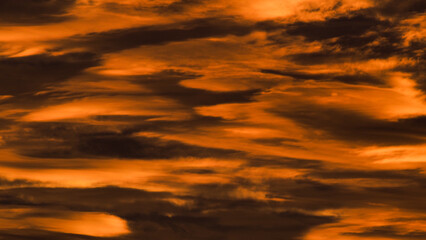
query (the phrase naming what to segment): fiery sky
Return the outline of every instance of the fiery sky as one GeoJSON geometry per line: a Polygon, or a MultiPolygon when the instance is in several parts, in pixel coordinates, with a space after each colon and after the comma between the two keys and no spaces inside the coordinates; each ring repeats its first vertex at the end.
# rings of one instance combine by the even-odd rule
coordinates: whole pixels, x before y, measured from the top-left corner
{"type": "Polygon", "coordinates": [[[39,240],[53,239],[76,240],[220,240],[426,240],[426,67],[425,58],[426,17],[425,0],[80,0],[0,0],[0,240],[39,240]]]}

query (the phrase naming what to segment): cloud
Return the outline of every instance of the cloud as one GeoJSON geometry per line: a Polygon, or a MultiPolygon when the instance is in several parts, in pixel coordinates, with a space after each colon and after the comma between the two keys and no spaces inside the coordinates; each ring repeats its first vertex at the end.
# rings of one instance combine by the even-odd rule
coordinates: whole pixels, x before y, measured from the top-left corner
{"type": "Polygon", "coordinates": [[[6,129],[14,124],[14,121],[10,119],[0,118],[0,130],[2,130],[6,129]]]}
{"type": "Polygon", "coordinates": [[[60,22],[69,19],[70,17],[67,13],[69,9],[75,5],[76,1],[74,0],[23,0],[19,1],[9,0],[4,0],[0,2],[0,24],[4,24],[31,25],[44,24],[49,23],[60,22]]]}
{"type": "Polygon", "coordinates": [[[386,0],[384,1],[376,1],[376,7],[378,11],[382,14],[386,16],[403,17],[409,17],[415,14],[424,12],[426,8],[426,5],[424,1],[420,0],[410,0],[404,1],[390,0],[386,0]]]}
{"type": "Polygon", "coordinates": [[[394,226],[391,225],[389,226],[373,227],[365,229],[361,232],[351,232],[343,233],[343,235],[355,236],[359,237],[380,238],[400,239],[409,240],[420,240],[426,238],[426,232],[422,231],[408,231],[410,232],[402,231],[394,226]]]}
{"type": "Polygon", "coordinates": [[[105,135],[107,136],[95,136],[81,137],[77,147],[80,152],[95,156],[126,158],[143,159],[165,159],[185,157],[214,157],[232,155],[236,151],[193,146],[177,142],[178,141],[163,141],[159,139],[138,137],[135,138],[123,136],[125,137],[110,135],[112,136],[105,135]]]}
{"type": "Polygon", "coordinates": [[[93,51],[106,53],[124,50],[138,47],[144,45],[157,45],[166,44],[172,42],[184,41],[194,39],[212,37],[223,37],[228,35],[243,36],[248,34],[257,29],[255,25],[249,22],[240,22],[231,17],[228,18],[207,18],[195,19],[184,22],[170,24],[146,26],[132,28],[113,30],[105,32],[96,32],[80,36],[75,36],[61,43],[65,47],[87,48],[93,51]]]}
{"type": "Polygon", "coordinates": [[[139,240],[286,239],[290,240],[376,238],[403,239],[424,239],[426,182],[424,160],[426,132],[423,21],[424,3],[417,0],[400,1],[300,0],[279,1],[127,0],[26,0],[18,1],[0,0],[0,52],[0,170],[4,173],[0,180],[0,239],[139,240]],[[105,234],[115,226],[125,235],[109,237],[105,234]]]}
{"type": "Polygon", "coordinates": [[[344,62],[348,62],[357,61],[363,58],[355,54],[338,51],[331,50],[327,49],[323,49],[318,51],[306,53],[300,53],[290,54],[286,56],[289,60],[297,64],[304,65],[317,65],[326,63],[328,64],[332,64],[344,62]]]}
{"type": "MultiPolygon", "coordinates": [[[[259,239],[267,235],[269,239],[298,239],[311,227],[335,221],[333,217],[318,216],[296,211],[265,211],[268,207],[268,203],[249,200],[237,200],[225,198],[209,198],[198,196],[188,199],[195,203],[190,206],[172,204],[166,200],[172,195],[165,193],[155,193],[138,190],[113,187],[105,187],[103,188],[88,188],[84,189],[64,188],[27,188],[4,190],[0,190],[0,196],[4,205],[15,203],[22,207],[35,207],[40,206],[78,211],[101,211],[116,215],[127,221],[131,232],[125,239],[135,239],[155,237],[155,239],[178,239],[190,237],[194,239],[205,239],[229,237],[233,239],[246,239],[249,235],[259,239]],[[7,195],[10,201],[4,201],[7,195]]],[[[59,233],[40,232],[34,231],[36,237],[40,234],[47,236],[59,233]]],[[[197,187],[201,192],[212,188],[211,187],[201,185],[197,187]]],[[[11,234],[1,233],[5,236],[16,237],[11,239],[20,239],[18,234],[11,234]]],[[[214,189],[220,193],[224,186],[218,186],[214,189]]],[[[77,235],[70,235],[69,239],[79,239],[77,235]]]]}
{"type": "Polygon", "coordinates": [[[298,22],[290,24],[286,28],[286,33],[292,35],[298,35],[303,36],[309,41],[318,41],[337,37],[350,36],[358,36],[362,35],[368,31],[373,31],[381,25],[389,25],[389,23],[382,21],[376,18],[364,15],[359,14],[354,16],[346,16],[335,18],[328,19],[324,21],[302,22],[298,22]]]}
{"type": "Polygon", "coordinates": [[[260,92],[260,89],[253,89],[242,91],[236,91],[220,92],[186,87],[180,84],[181,81],[200,77],[193,74],[171,70],[165,70],[160,72],[149,75],[145,75],[135,77],[135,82],[142,85],[142,86],[151,90],[155,95],[173,99],[187,106],[191,107],[211,105],[216,105],[226,103],[235,103],[250,102],[255,95],[260,92]]]}
{"type": "Polygon", "coordinates": [[[421,203],[424,199],[424,194],[422,193],[424,186],[424,180],[420,184],[417,182],[405,182],[395,185],[370,187],[359,185],[354,181],[350,184],[346,184],[342,181],[329,182],[325,182],[308,178],[284,179],[274,178],[274,179],[265,180],[269,187],[267,192],[269,198],[276,198],[285,200],[282,204],[288,208],[297,208],[313,210],[338,209],[343,208],[369,208],[373,204],[381,204],[404,209],[408,211],[416,211],[423,214],[426,210],[421,203]],[[333,198],[326,197],[333,196],[333,198]]]}
{"type": "Polygon", "coordinates": [[[272,110],[278,115],[289,118],[304,126],[312,129],[324,131],[328,137],[360,144],[387,145],[420,144],[424,142],[424,137],[426,130],[422,125],[426,117],[422,116],[414,118],[400,119],[396,121],[381,120],[373,118],[358,112],[340,109],[335,109],[331,107],[309,106],[299,106],[288,111],[272,110]]]}
{"type": "Polygon", "coordinates": [[[371,170],[369,171],[365,170],[343,169],[332,169],[328,170],[324,169],[316,169],[309,174],[309,176],[314,176],[326,179],[347,179],[358,178],[377,179],[386,180],[384,179],[397,180],[409,180],[418,183],[422,184],[426,183],[426,177],[422,174],[420,169],[415,169],[393,170],[371,170]]]}
{"type": "Polygon", "coordinates": [[[14,147],[18,153],[27,156],[42,158],[112,158],[135,159],[166,159],[186,157],[197,157],[201,158],[212,157],[230,157],[239,153],[239,151],[201,147],[170,140],[164,140],[154,137],[147,137],[134,135],[131,131],[124,129],[119,132],[109,130],[100,126],[92,126],[83,124],[59,123],[46,122],[29,124],[22,135],[12,136],[9,138],[5,138],[6,145],[14,147]]]}
{"type": "Polygon", "coordinates": [[[269,36],[269,40],[281,46],[287,42],[282,40],[288,38],[295,36],[302,36],[306,42],[320,43],[321,47],[315,51],[293,53],[286,56],[297,63],[308,65],[322,63],[354,62],[358,60],[377,58],[387,58],[395,56],[406,57],[411,57],[418,56],[420,44],[414,42],[403,45],[404,35],[407,30],[400,21],[393,21],[379,18],[373,9],[356,11],[340,17],[328,18],[322,21],[313,21],[289,23],[281,33],[269,36]]]}
{"type": "Polygon", "coordinates": [[[203,6],[201,5],[208,3],[204,0],[177,0],[179,1],[175,1],[167,5],[158,7],[158,11],[160,14],[171,13],[180,13],[184,12],[189,9],[188,8],[196,6],[203,6]]]}
{"type": "Polygon", "coordinates": [[[293,71],[283,71],[271,69],[261,69],[262,73],[272,74],[282,76],[286,76],[294,78],[296,80],[300,80],[302,81],[306,80],[329,81],[336,81],[345,83],[350,84],[360,84],[383,85],[383,81],[379,78],[367,73],[359,72],[351,74],[320,73],[317,74],[313,73],[308,73],[293,71]]]}
{"type": "Polygon", "coordinates": [[[109,238],[97,237],[93,237],[85,235],[70,234],[53,231],[42,230],[28,229],[20,229],[20,231],[12,230],[0,230],[0,239],[3,240],[38,240],[53,239],[76,240],[96,240],[107,239],[109,238]]]}
{"type": "Polygon", "coordinates": [[[287,168],[310,169],[319,169],[323,166],[324,162],[320,160],[310,159],[295,158],[285,157],[260,156],[259,156],[253,156],[248,158],[247,167],[261,167],[282,168],[287,169],[287,168]]]}
{"type": "Polygon", "coordinates": [[[38,182],[36,182],[24,179],[13,179],[13,180],[1,177],[0,178],[0,187],[2,188],[21,187],[35,186],[41,184],[38,182]]]}
{"type": "MultiPolygon", "coordinates": [[[[28,94],[32,95],[54,84],[61,83],[69,78],[79,74],[84,70],[90,67],[96,66],[99,62],[99,60],[96,55],[86,52],[80,52],[55,56],[46,54],[11,58],[0,58],[0,70],[2,74],[0,77],[0,94],[16,96],[20,96],[28,94]]],[[[9,101],[16,101],[13,99],[9,99],[9,101]]]]}

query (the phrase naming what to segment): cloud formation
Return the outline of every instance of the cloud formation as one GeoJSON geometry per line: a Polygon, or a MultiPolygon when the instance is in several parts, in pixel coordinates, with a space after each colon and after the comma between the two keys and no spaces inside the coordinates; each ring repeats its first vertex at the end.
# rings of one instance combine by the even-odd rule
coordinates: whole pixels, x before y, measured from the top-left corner
{"type": "Polygon", "coordinates": [[[45,24],[59,22],[67,20],[71,16],[67,15],[68,10],[74,6],[76,2],[75,0],[24,0],[19,2],[11,0],[5,0],[0,3],[0,24],[14,24],[18,25],[22,24],[27,25],[32,25],[45,24]]]}
{"type": "Polygon", "coordinates": [[[213,239],[366,240],[424,239],[426,226],[425,163],[426,130],[425,25],[424,1],[280,0],[249,1],[199,0],[61,0],[2,0],[0,7],[0,239],[10,240],[39,239],[97,240],[182,239],[207,240],[213,239]]]}

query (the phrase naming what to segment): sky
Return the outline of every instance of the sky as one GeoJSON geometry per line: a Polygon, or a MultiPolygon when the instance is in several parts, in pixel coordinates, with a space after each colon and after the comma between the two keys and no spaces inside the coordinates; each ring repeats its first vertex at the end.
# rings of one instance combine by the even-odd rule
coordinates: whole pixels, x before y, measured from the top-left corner
{"type": "Polygon", "coordinates": [[[63,0],[0,0],[0,240],[141,240],[422,240],[426,239],[426,40],[426,2],[421,0],[63,0]]]}

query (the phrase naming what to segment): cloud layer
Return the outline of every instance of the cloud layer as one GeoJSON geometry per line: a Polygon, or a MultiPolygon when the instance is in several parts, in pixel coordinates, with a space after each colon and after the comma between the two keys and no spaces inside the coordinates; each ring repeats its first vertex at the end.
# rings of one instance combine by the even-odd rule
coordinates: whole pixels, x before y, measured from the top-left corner
{"type": "Polygon", "coordinates": [[[426,175],[426,155],[425,1],[279,0],[250,1],[198,0],[107,0],[28,0],[16,1],[2,0],[0,7],[0,239],[10,240],[39,239],[97,240],[106,239],[135,240],[139,239],[166,240],[182,239],[205,240],[215,239],[362,240],[424,239],[426,235],[426,175]]]}

